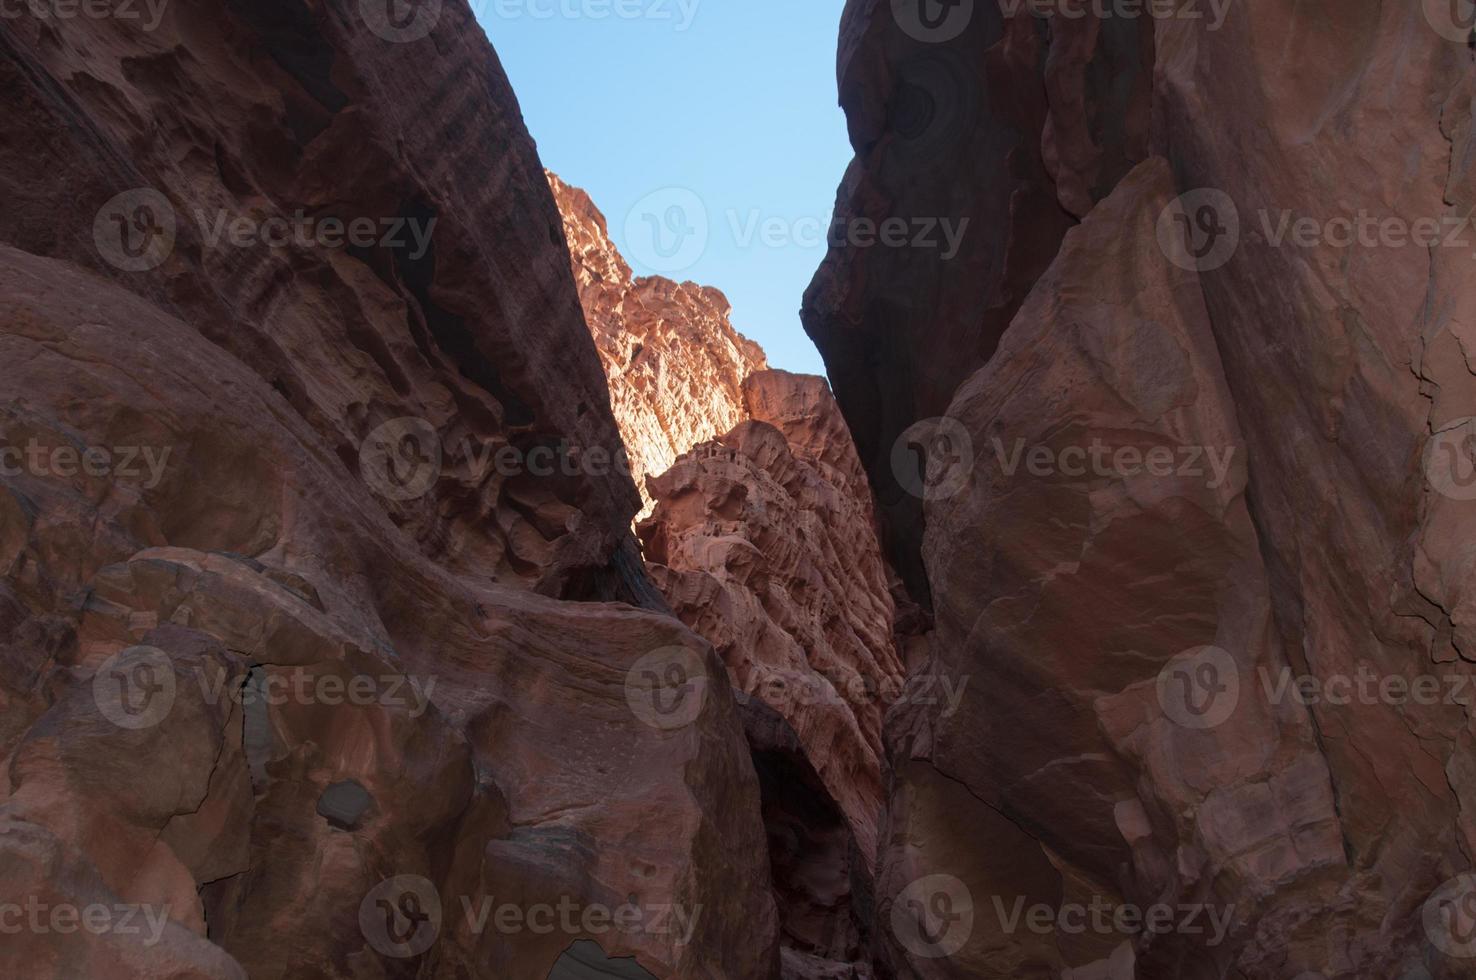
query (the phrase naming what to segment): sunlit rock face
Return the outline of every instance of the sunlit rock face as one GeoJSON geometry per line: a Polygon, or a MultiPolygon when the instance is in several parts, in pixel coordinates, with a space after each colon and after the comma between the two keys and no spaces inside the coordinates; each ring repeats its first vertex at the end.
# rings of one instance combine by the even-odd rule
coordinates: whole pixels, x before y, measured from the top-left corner
{"type": "Polygon", "coordinates": [[[646,479],[663,473],[689,448],[728,432],[744,418],[741,384],[749,374],[767,368],[764,352],[731,326],[729,300],[715,288],[658,277],[636,277],[610,238],[605,218],[583,191],[547,175],[562,216],[575,278],[587,321],[608,380],[611,404],[628,452],[630,474],[643,497],[642,517],[649,513],[653,502],[646,479]]]}
{"type": "Polygon", "coordinates": [[[736,703],[711,647],[670,615],[626,604],[650,589],[629,529],[640,502],[628,476],[609,468],[532,465],[534,449],[617,450],[621,441],[564,249],[559,214],[498,62],[464,3],[447,0],[429,24],[375,15],[375,4],[240,4],[171,3],[153,32],[120,18],[7,18],[0,30],[6,103],[0,244],[0,438],[7,449],[0,499],[0,905],[91,910],[88,929],[25,928],[0,940],[0,975],[20,977],[546,977],[573,944],[588,939],[608,957],[660,978],[773,977],[780,957],[760,792],[736,703]],[[290,231],[299,211],[308,219],[417,219],[421,242],[402,223],[345,246],[290,231]],[[691,668],[679,679],[652,668],[652,657],[691,668]]]}
{"type": "Polygon", "coordinates": [[[767,724],[746,726],[760,776],[787,977],[827,976],[841,964],[870,962],[870,894],[884,797],[882,723],[887,709],[903,696],[902,670],[891,631],[895,613],[865,477],[825,380],[776,370],[752,374],[742,386],[747,420],[718,439],[696,446],[649,484],[657,506],[639,528],[652,578],[678,616],[716,647],[736,688],[772,716],[767,724]]]}
{"type": "Polygon", "coordinates": [[[1470,235],[1443,246],[1472,208],[1472,34],[1457,8],[1438,3],[1197,3],[1198,16],[1072,18],[997,5],[852,1],[841,30],[840,86],[858,157],[841,185],[842,215],[975,218],[954,260],[920,248],[835,248],[808,294],[805,313],[878,496],[888,543],[911,590],[937,617],[912,674],[947,676],[965,692],[957,707],[907,705],[890,715],[885,739],[892,775],[881,836],[876,919],[901,977],[1447,978],[1472,976],[1472,868],[1469,598],[1471,594],[1476,396],[1470,235]],[[1112,910],[1159,908],[1172,923],[1155,931],[1112,920],[1112,910]]]}

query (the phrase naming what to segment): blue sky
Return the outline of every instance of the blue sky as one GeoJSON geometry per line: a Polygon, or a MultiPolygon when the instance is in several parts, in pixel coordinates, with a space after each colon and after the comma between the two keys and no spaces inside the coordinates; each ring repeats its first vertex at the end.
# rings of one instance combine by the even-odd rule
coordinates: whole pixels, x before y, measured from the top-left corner
{"type": "Polygon", "coordinates": [[[803,292],[825,254],[824,231],[832,214],[835,192],[852,154],[837,99],[834,65],[842,0],[471,0],[505,67],[545,165],[588,192],[609,221],[612,237],[639,275],[657,273],[719,287],[732,300],[734,325],[765,348],[774,367],[822,375],[823,365],[797,317],[803,292]]]}

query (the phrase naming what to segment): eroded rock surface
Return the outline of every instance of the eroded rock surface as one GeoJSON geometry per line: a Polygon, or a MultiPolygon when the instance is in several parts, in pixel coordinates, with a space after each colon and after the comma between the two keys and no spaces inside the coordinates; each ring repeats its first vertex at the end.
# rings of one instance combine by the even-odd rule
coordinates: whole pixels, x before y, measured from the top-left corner
{"type": "Polygon", "coordinates": [[[806,315],[879,498],[888,543],[912,595],[937,616],[914,621],[910,672],[968,681],[957,713],[910,705],[890,717],[886,739],[893,778],[880,852],[876,913],[900,976],[1354,978],[1471,976],[1470,697],[1466,615],[1475,473],[1470,247],[1437,245],[1428,229],[1462,224],[1471,203],[1472,62],[1469,27],[1448,4],[1239,3],[1189,16],[1073,18],[1004,5],[852,1],[841,30],[841,94],[858,154],[839,195],[843,215],[976,218],[952,264],[926,249],[834,249],[807,296],[806,315]],[[1176,909],[1169,929],[1077,926],[1093,906],[1176,909]]]}
{"type": "Polygon", "coordinates": [[[587,321],[608,380],[611,404],[628,452],[630,474],[643,497],[643,517],[654,504],[646,479],[666,472],[683,452],[726,433],[744,419],[742,384],[750,374],[767,368],[764,351],[731,326],[731,304],[717,288],[655,276],[637,278],[610,238],[605,218],[585,192],[549,174],[549,182],[563,217],[575,279],[587,321]]]}
{"type": "Polygon", "coordinates": [[[527,464],[536,447],[619,448],[602,372],[580,312],[554,202],[495,57],[464,3],[447,2],[424,37],[371,17],[373,4],[247,5],[194,2],[169,5],[156,32],[121,19],[8,17],[0,30],[7,101],[0,263],[0,443],[8,449],[0,489],[0,903],[102,911],[88,930],[30,927],[0,943],[0,973],[30,977],[543,976],[578,941],[660,977],[773,976],[779,955],[758,782],[723,669],[709,645],[669,615],[610,601],[650,589],[628,528],[640,501],[627,475],[608,470],[540,473],[527,464]],[[418,218],[429,239],[339,246],[254,233],[301,210],[312,219],[418,218]],[[699,669],[672,683],[641,665],[675,650],[699,669]],[[210,228],[244,219],[239,243],[211,239],[210,228]]]}

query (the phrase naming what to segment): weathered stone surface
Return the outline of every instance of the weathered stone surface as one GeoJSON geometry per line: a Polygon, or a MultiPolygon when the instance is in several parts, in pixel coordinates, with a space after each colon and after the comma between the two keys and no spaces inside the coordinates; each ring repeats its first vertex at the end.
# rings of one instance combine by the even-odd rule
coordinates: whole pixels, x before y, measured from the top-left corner
{"type": "Polygon", "coordinates": [[[843,228],[877,227],[888,220],[906,222],[905,245],[887,248],[872,237],[848,237],[832,249],[804,298],[804,327],[819,348],[879,502],[887,551],[914,595],[926,599],[928,582],[921,565],[922,514],[919,502],[900,487],[891,467],[892,445],[917,421],[943,415],[957,387],[988,359],[1029,290],[1051,261],[1066,230],[1147,153],[1153,40],[1148,18],[1101,20],[1089,12],[1082,19],[1053,18],[1048,28],[1025,4],[915,0],[848,0],[843,17],[838,64],[840,96],[856,156],[839,189],[835,216],[843,228]],[[957,234],[955,246],[939,228],[946,220],[957,234]]]}
{"type": "Polygon", "coordinates": [[[901,693],[901,669],[890,634],[894,613],[863,472],[824,379],[767,371],[750,376],[743,386],[747,421],[717,440],[697,446],[650,484],[658,506],[640,530],[654,579],[680,618],[714,644],[738,687],[774,708],[795,729],[807,759],[846,818],[868,867],[875,852],[877,821],[882,803],[882,715],[901,693]]]}
{"type": "Polygon", "coordinates": [[[650,594],[629,527],[640,500],[620,470],[538,473],[525,463],[539,447],[617,450],[620,441],[597,354],[587,336],[553,199],[495,57],[463,2],[444,2],[427,37],[395,44],[371,28],[373,4],[260,6],[197,2],[169,5],[154,32],[115,18],[8,18],[0,29],[7,106],[0,251],[0,446],[18,449],[0,478],[0,903],[120,904],[161,913],[159,934],[29,928],[5,939],[0,973],[33,977],[546,976],[570,945],[586,939],[660,977],[771,977],[779,966],[758,781],[723,669],[708,645],[670,616],[604,600],[650,594]],[[416,218],[429,239],[335,247],[314,241],[211,240],[217,224],[247,218],[246,232],[301,210],[312,219],[416,218]],[[335,786],[358,784],[372,803],[336,821],[335,786]],[[652,655],[690,668],[679,679],[642,669],[652,655]],[[484,463],[510,447],[515,466],[484,463]],[[498,928],[504,905],[523,924],[498,928]]]}
{"type": "MultiPolygon", "coordinates": [[[[465,3],[451,0],[406,12],[435,22],[429,35],[403,44],[386,40],[385,4],[191,0],[166,5],[154,30],[122,17],[7,17],[0,71],[10,108],[0,125],[8,155],[0,181],[8,205],[0,222],[0,241],[92,269],[185,319],[273,386],[346,468],[355,469],[365,440],[393,419],[416,419],[419,452],[440,450],[445,464],[424,494],[416,473],[382,505],[430,557],[464,573],[557,596],[629,597],[613,559],[639,503],[625,474],[605,471],[551,480],[483,463],[508,446],[519,454],[558,444],[613,452],[620,446],[598,359],[587,341],[559,232],[559,216],[499,62],[465,3]],[[150,243],[158,267],[144,270],[126,251],[150,243]],[[333,220],[367,222],[356,246],[333,220]]],[[[240,489],[243,508],[268,492],[268,469],[240,489]]]]}
{"type": "Polygon", "coordinates": [[[980,200],[1000,202],[974,242],[949,270],[933,253],[835,249],[808,296],[806,325],[823,350],[912,595],[932,602],[936,631],[919,615],[909,629],[909,670],[969,680],[959,712],[906,709],[890,719],[887,741],[894,778],[882,838],[877,913],[901,976],[1318,977],[1469,977],[1472,772],[1469,699],[1468,612],[1476,361],[1470,357],[1470,245],[1416,241],[1417,229],[1463,223],[1472,203],[1470,29],[1449,4],[1199,4],[1200,15],[1100,21],[958,3],[931,9],[974,14],[957,39],[931,45],[909,36],[901,13],[917,4],[851,2],[841,34],[841,89],[858,155],[840,191],[842,211],[915,216],[924,200],[940,215],[977,215],[980,200]],[[1221,942],[1202,932],[1006,927],[994,900],[1044,905],[1053,915],[1096,898],[1109,904],[1204,903],[1231,913],[1221,942]],[[910,57],[972,79],[928,100],[911,94],[900,67],[910,57]],[[934,448],[926,481],[910,481],[892,465],[910,441],[934,448]],[[911,133],[958,133],[958,152],[904,157],[911,133]],[[1162,475],[1147,468],[1153,446],[1174,452],[1162,475]],[[1222,479],[1204,451],[1236,452],[1222,479]],[[1234,703],[1213,725],[1192,708],[1234,703]],[[1103,473],[1088,454],[1095,439],[1110,450],[1103,473]],[[957,950],[927,940],[952,923],[957,950]],[[1183,471],[1183,449],[1200,450],[1198,474],[1183,471]],[[936,417],[923,434],[897,438],[915,420],[936,417]],[[1234,675],[1239,697],[1207,696],[1234,675]]]}
{"type": "Polygon", "coordinates": [[[547,176],[563,218],[575,278],[587,321],[609,382],[610,399],[629,457],[629,470],[644,500],[643,518],[654,504],[646,479],[666,472],[683,452],[732,430],[744,418],[742,384],[751,373],[767,368],[764,352],[731,326],[729,300],[715,288],[658,277],[636,277],[609,237],[606,220],[584,191],[570,186],[551,173],[547,176]]]}

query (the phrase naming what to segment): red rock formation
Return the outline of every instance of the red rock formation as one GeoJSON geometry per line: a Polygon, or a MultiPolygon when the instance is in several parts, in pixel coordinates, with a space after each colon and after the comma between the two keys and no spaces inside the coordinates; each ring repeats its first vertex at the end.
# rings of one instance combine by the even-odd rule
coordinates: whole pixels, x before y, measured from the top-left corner
{"type": "Polygon", "coordinates": [[[748,731],[764,789],[765,814],[784,935],[786,977],[828,976],[838,963],[869,962],[869,915],[862,916],[857,891],[869,896],[883,799],[881,731],[884,714],[905,694],[891,630],[895,614],[867,483],[838,410],[823,379],[766,370],[750,376],[742,386],[747,420],[719,439],[696,446],[650,484],[657,507],[639,527],[653,579],[679,617],[716,647],[737,687],[778,717],[748,731]]]}
{"type": "Polygon", "coordinates": [[[569,186],[551,173],[547,176],[563,218],[576,282],[588,324],[608,380],[612,407],[629,455],[630,472],[645,504],[641,516],[648,514],[653,503],[646,477],[662,474],[689,448],[728,432],[744,418],[741,385],[746,377],[767,367],[764,352],[730,325],[730,302],[718,289],[658,277],[636,277],[609,237],[605,218],[583,190],[569,186]]]}
{"type": "Polygon", "coordinates": [[[7,102],[0,257],[0,624],[0,904],[103,915],[101,927],[74,931],[34,925],[0,942],[0,974],[25,977],[544,976],[567,949],[585,939],[662,977],[770,977],[777,968],[777,931],[755,775],[723,669],[704,642],[666,614],[584,599],[639,598],[648,587],[628,531],[639,500],[627,476],[607,468],[539,471],[534,449],[614,450],[620,441],[562,248],[558,216],[506,80],[465,4],[447,0],[428,35],[412,40],[366,4],[211,4],[171,4],[154,32],[120,19],[6,19],[0,30],[7,102]],[[425,249],[386,241],[343,248],[317,240],[264,243],[252,230],[301,209],[308,217],[437,219],[425,249]],[[241,245],[209,239],[215,220],[244,221],[241,245]],[[130,907],[130,932],[111,913],[130,907]]]}
{"type": "Polygon", "coordinates": [[[844,230],[904,221],[906,246],[888,248],[869,236],[832,249],[804,299],[804,325],[820,351],[878,498],[888,553],[914,594],[926,598],[928,583],[920,564],[922,517],[919,501],[899,488],[892,477],[891,450],[916,421],[942,415],[957,387],[988,359],[1033,284],[1053,259],[1065,230],[1146,154],[1153,41],[1150,19],[1053,18],[1048,28],[1030,13],[1032,3],[1005,6],[993,0],[849,0],[843,16],[838,65],[840,95],[856,157],[839,190],[835,219],[844,230]]]}
{"type": "Polygon", "coordinates": [[[918,5],[852,1],[841,34],[841,90],[858,156],[840,192],[843,214],[973,217],[978,239],[950,266],[926,250],[836,249],[810,290],[806,315],[883,506],[891,548],[923,559],[904,570],[915,595],[931,599],[938,625],[921,671],[968,681],[957,713],[909,708],[890,719],[887,742],[895,774],[881,848],[876,914],[900,976],[1362,978],[1471,976],[1470,705],[1406,692],[1466,689],[1471,469],[1470,248],[1416,243],[1411,229],[1462,222],[1472,203],[1470,32],[1444,4],[1243,3],[1165,18],[1001,15],[993,3],[932,5],[967,22],[951,40],[920,40],[905,13],[918,5]],[[1181,909],[1162,932],[1054,918],[1093,906],[1181,909]],[[1315,233],[1305,245],[1277,230],[1306,217],[1315,233]],[[925,477],[910,472],[914,445],[929,450],[925,477]],[[1206,924],[1205,910],[1225,917],[1222,935],[1206,924]],[[1044,926],[1016,917],[1041,905],[1044,926]]]}
{"type": "Polygon", "coordinates": [[[876,538],[870,497],[857,458],[824,379],[767,370],[749,377],[743,387],[749,420],[717,440],[697,446],[650,484],[658,506],[640,529],[655,582],[682,620],[711,642],[727,664],[736,686],[774,708],[795,730],[810,762],[848,820],[869,865],[875,850],[875,824],[881,808],[882,715],[901,689],[901,670],[890,638],[894,611],[876,538]]]}
{"type": "Polygon", "coordinates": [[[737,689],[751,696],[744,722],[758,771],[782,933],[785,977],[841,976],[871,958],[869,899],[883,799],[882,722],[886,709],[905,694],[893,634],[896,611],[877,537],[870,487],[825,379],[764,370],[764,353],[730,327],[726,300],[714,289],[657,278],[636,279],[609,238],[604,218],[584,193],[551,175],[589,325],[607,372],[616,419],[631,451],[632,468],[654,511],[639,525],[650,573],[675,614],[717,648],[737,689]]]}

